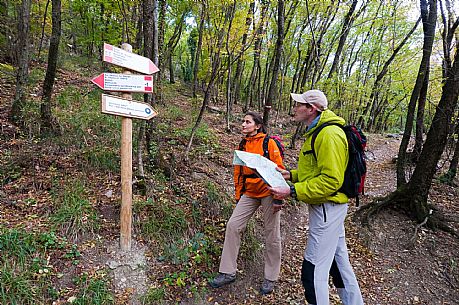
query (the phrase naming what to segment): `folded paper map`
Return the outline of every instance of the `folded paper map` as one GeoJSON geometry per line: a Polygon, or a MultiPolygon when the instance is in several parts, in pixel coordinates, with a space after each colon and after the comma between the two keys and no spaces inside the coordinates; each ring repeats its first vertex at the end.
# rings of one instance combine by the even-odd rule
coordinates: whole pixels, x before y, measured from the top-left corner
{"type": "Polygon", "coordinates": [[[246,166],[256,171],[257,175],[265,181],[269,186],[274,187],[289,187],[285,180],[280,172],[276,170],[277,164],[266,158],[258,154],[251,153],[243,151],[235,150],[233,160],[233,165],[239,165],[246,166]]]}

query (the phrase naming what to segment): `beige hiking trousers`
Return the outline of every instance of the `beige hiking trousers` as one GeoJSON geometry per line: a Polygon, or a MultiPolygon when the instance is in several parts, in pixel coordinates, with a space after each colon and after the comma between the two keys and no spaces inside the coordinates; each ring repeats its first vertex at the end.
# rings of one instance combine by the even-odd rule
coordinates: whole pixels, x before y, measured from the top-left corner
{"type": "Polygon", "coordinates": [[[265,264],[264,271],[265,280],[277,281],[280,273],[281,255],[280,213],[281,212],[273,213],[273,200],[271,196],[260,198],[253,198],[243,195],[237,204],[227,224],[224,245],[221,258],[219,270],[220,273],[234,274],[237,269],[237,259],[240,247],[242,234],[246,227],[249,220],[261,204],[264,222],[265,247],[264,260],[265,264]]]}

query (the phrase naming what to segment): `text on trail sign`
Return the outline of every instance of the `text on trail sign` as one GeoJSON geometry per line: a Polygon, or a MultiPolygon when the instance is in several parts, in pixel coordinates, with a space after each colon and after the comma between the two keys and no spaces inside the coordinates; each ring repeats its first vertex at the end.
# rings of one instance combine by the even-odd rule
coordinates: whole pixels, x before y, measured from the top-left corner
{"type": "Polygon", "coordinates": [[[132,53],[106,43],[104,43],[104,48],[103,61],[111,63],[125,68],[147,74],[151,74],[159,71],[158,67],[148,58],[132,53]]]}
{"type": "Polygon", "coordinates": [[[141,102],[132,100],[124,99],[119,97],[103,94],[102,95],[102,112],[104,113],[116,115],[126,117],[136,118],[141,119],[148,120],[157,115],[156,111],[148,104],[141,102]]]}
{"type": "Polygon", "coordinates": [[[153,76],[147,75],[120,74],[112,73],[103,73],[90,80],[95,84],[102,89],[109,91],[139,92],[140,93],[153,93],[153,76]]]}

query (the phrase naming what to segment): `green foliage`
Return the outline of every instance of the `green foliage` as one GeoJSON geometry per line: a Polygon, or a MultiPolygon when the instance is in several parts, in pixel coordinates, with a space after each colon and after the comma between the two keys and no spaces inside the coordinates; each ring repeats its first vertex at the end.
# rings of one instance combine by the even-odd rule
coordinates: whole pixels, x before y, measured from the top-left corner
{"type": "MultiPolygon", "coordinates": [[[[36,252],[39,245],[34,235],[24,231],[14,230],[2,230],[0,237],[0,250],[4,253],[8,253],[9,259],[17,262],[21,265],[24,265],[29,257],[33,255],[36,252]]],[[[1,258],[3,261],[8,258],[3,255],[1,258]]]]}
{"type": "MultiPolygon", "coordinates": [[[[119,147],[120,131],[120,121],[118,117],[101,113],[100,108],[100,90],[95,90],[91,91],[86,95],[82,95],[81,89],[73,86],[69,86],[56,97],[58,108],[56,109],[58,118],[60,122],[64,127],[66,135],[57,139],[59,145],[79,145],[83,147],[92,146],[100,146],[96,150],[106,147],[112,147],[112,149],[119,147]]],[[[96,164],[99,160],[100,156],[95,156],[96,164]]],[[[106,164],[101,167],[107,168],[106,164]]]]}
{"type": "Polygon", "coordinates": [[[176,121],[177,119],[182,118],[184,114],[182,109],[179,107],[175,105],[169,105],[171,106],[167,107],[165,115],[168,119],[172,121],[176,121]]]}
{"type": "Polygon", "coordinates": [[[0,304],[41,304],[50,303],[58,297],[58,293],[52,285],[55,275],[53,272],[53,266],[49,265],[50,250],[64,248],[67,244],[65,240],[57,236],[54,232],[38,233],[33,233],[18,229],[8,229],[0,226],[0,304]]]}
{"type": "Polygon", "coordinates": [[[169,243],[183,236],[188,226],[184,210],[169,201],[161,200],[155,203],[151,198],[146,201],[136,203],[135,209],[139,211],[145,210],[148,218],[140,223],[142,234],[150,238],[161,241],[164,243],[169,243]]]}
{"type": "Polygon", "coordinates": [[[171,286],[184,287],[186,286],[186,282],[188,278],[188,276],[186,272],[182,271],[180,272],[176,272],[166,275],[163,281],[166,286],[171,286]]]}
{"type": "Polygon", "coordinates": [[[22,168],[15,162],[13,157],[9,151],[5,151],[1,156],[0,154],[0,185],[2,186],[7,184],[18,179],[22,176],[22,168]]]}
{"type": "Polygon", "coordinates": [[[222,219],[227,219],[231,216],[233,208],[231,202],[227,196],[217,189],[216,185],[212,182],[208,182],[206,188],[207,207],[209,208],[213,207],[219,210],[214,214],[219,215],[222,219]]]}
{"type": "Polygon", "coordinates": [[[3,265],[0,270],[0,282],[1,286],[0,293],[0,298],[1,304],[21,305],[24,304],[36,304],[35,301],[38,301],[37,296],[38,298],[36,289],[33,284],[32,278],[25,272],[20,273],[16,272],[7,265],[3,265]]]}
{"type": "Polygon", "coordinates": [[[210,266],[211,261],[210,259],[209,252],[211,252],[211,242],[209,242],[203,233],[197,232],[190,240],[186,240],[182,238],[165,245],[164,248],[163,255],[158,259],[165,260],[177,265],[188,265],[186,264],[198,265],[203,263],[210,266]]]}
{"type": "Polygon", "coordinates": [[[262,236],[262,232],[257,232],[255,222],[252,218],[248,223],[243,239],[241,243],[240,251],[240,255],[243,259],[248,261],[252,261],[256,260],[259,254],[262,249],[262,241],[259,236],[262,236]]]}
{"type": "Polygon", "coordinates": [[[79,277],[74,280],[75,284],[79,287],[79,292],[76,298],[71,304],[83,305],[87,305],[92,304],[97,305],[114,304],[114,297],[110,291],[108,285],[108,281],[104,274],[99,274],[95,276],[90,276],[85,273],[79,277]]]}
{"type": "Polygon", "coordinates": [[[148,305],[149,304],[163,304],[166,294],[165,288],[163,287],[151,287],[147,292],[141,299],[142,304],[148,305]]]}
{"type": "Polygon", "coordinates": [[[83,151],[82,155],[84,160],[87,162],[88,167],[92,170],[107,171],[114,172],[118,172],[120,167],[120,163],[119,148],[115,149],[112,147],[93,146],[95,147],[89,147],[83,151]]]}
{"type": "Polygon", "coordinates": [[[54,226],[62,230],[66,235],[72,239],[76,239],[82,235],[93,233],[95,229],[97,230],[99,226],[97,212],[87,197],[85,188],[83,182],[78,179],[65,181],[63,182],[62,190],[58,190],[53,201],[56,208],[55,212],[51,216],[54,226]]]}
{"type": "Polygon", "coordinates": [[[439,177],[438,179],[440,182],[441,183],[453,186],[456,186],[455,182],[454,184],[454,179],[456,176],[456,170],[448,170],[448,171],[439,177]]]}

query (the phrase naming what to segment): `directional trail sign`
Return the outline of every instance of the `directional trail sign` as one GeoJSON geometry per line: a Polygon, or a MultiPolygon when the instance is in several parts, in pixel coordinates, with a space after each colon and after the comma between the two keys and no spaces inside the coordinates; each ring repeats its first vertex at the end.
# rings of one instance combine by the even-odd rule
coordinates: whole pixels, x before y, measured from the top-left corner
{"type": "Polygon", "coordinates": [[[126,51],[122,49],[106,43],[104,43],[104,48],[103,61],[111,63],[122,67],[142,73],[148,74],[152,74],[159,71],[158,67],[148,58],[132,53],[126,51]]]}
{"type": "Polygon", "coordinates": [[[103,73],[90,80],[95,84],[103,90],[112,91],[136,92],[145,93],[153,93],[153,76],[147,75],[120,74],[112,73],[103,73]]]}
{"type": "Polygon", "coordinates": [[[102,112],[104,113],[128,117],[141,119],[148,120],[152,118],[157,115],[157,112],[148,104],[141,102],[132,100],[124,99],[119,97],[103,94],[102,95],[102,112]]]}

